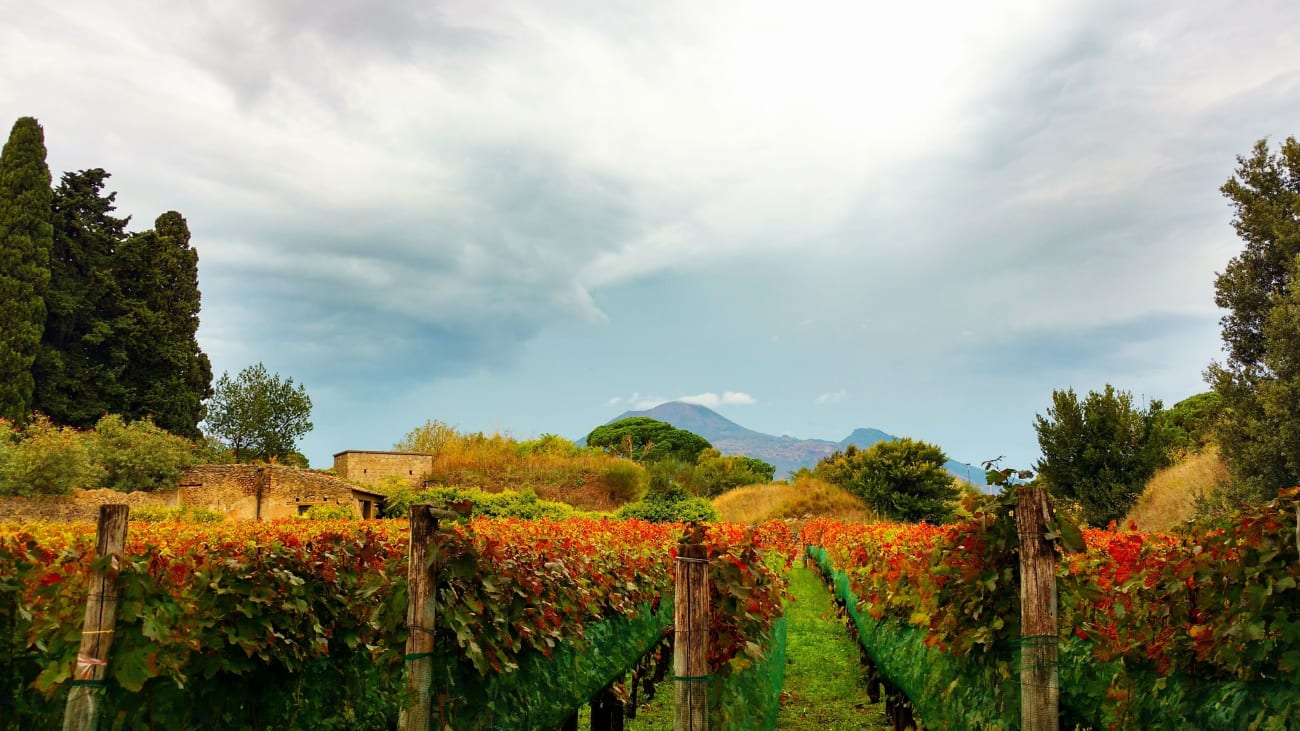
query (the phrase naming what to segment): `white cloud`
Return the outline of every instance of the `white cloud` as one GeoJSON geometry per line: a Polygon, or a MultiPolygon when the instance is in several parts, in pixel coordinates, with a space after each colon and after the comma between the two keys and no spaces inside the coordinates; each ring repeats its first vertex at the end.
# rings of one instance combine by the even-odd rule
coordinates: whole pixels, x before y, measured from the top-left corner
{"type": "Polygon", "coordinates": [[[676,400],[685,403],[704,406],[712,408],[722,405],[753,405],[757,403],[756,399],[747,393],[727,391],[720,395],[713,392],[709,392],[693,395],[680,396],[676,400]]]}
{"type": "Polygon", "coordinates": [[[843,401],[848,395],[847,390],[841,389],[837,391],[824,393],[818,396],[815,400],[815,404],[820,405],[839,403],[843,401]]]}

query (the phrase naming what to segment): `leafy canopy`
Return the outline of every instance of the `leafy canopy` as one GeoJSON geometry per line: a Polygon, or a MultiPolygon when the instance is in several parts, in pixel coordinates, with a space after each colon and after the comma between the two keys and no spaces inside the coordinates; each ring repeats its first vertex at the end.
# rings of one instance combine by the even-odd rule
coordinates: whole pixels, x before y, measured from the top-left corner
{"type": "Polygon", "coordinates": [[[844,488],[858,496],[877,513],[897,521],[943,523],[952,517],[954,503],[959,494],[953,478],[944,468],[947,457],[938,446],[918,440],[906,438],[895,441],[881,441],[862,451],[852,445],[821,460],[813,472],[817,477],[844,488]]]}
{"type": "Polygon", "coordinates": [[[587,437],[586,441],[589,446],[601,448],[619,456],[645,462],[676,460],[689,463],[695,463],[701,452],[712,447],[707,440],[691,432],[674,427],[667,423],[647,417],[631,417],[597,427],[587,437]]]}
{"type": "Polygon", "coordinates": [[[1224,404],[1215,435],[1234,478],[1230,498],[1259,504],[1273,497],[1282,488],[1300,483],[1300,294],[1293,285],[1300,270],[1300,144],[1293,136],[1282,143],[1277,153],[1271,152],[1265,139],[1256,143],[1250,157],[1239,157],[1237,171],[1220,189],[1234,209],[1232,224],[1245,246],[1215,281],[1215,303],[1228,311],[1221,320],[1226,362],[1210,364],[1205,376],[1224,404]]]}
{"type": "Polygon", "coordinates": [[[1158,468],[1168,463],[1169,433],[1157,425],[1163,403],[1154,399],[1146,409],[1136,408],[1130,392],[1118,391],[1107,383],[1103,392],[1091,392],[1081,401],[1072,389],[1053,391],[1053,404],[1045,416],[1036,414],[1035,427],[1043,457],[1035,466],[1053,496],[1080,503],[1084,520],[1100,527],[1122,518],[1133,505],[1148,480],[1158,468]]]}
{"type": "Polygon", "coordinates": [[[46,306],[43,298],[50,279],[49,262],[53,239],[51,219],[51,178],[47,165],[43,131],[36,119],[25,117],[17,120],[0,155],[0,416],[22,424],[29,418],[35,387],[32,366],[39,352],[46,319],[46,306]]]}
{"type": "Polygon", "coordinates": [[[270,375],[262,363],[244,368],[233,380],[227,372],[216,382],[214,395],[207,405],[208,411],[206,422],[209,431],[229,445],[234,450],[236,461],[267,460],[274,458],[281,461],[292,458],[298,438],[310,431],[314,427],[309,419],[312,403],[303,385],[294,386],[293,378],[283,379],[278,374],[270,375]]]}

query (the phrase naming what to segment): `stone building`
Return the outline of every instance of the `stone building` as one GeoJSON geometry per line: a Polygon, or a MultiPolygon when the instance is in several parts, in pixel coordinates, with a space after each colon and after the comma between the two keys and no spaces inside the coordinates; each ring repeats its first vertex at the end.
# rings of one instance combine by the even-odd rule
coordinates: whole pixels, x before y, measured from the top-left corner
{"type": "Polygon", "coordinates": [[[334,454],[334,469],[338,476],[350,481],[376,486],[382,485],[385,478],[395,477],[414,487],[420,487],[433,467],[433,455],[428,454],[381,451],[347,450],[334,454]]]}

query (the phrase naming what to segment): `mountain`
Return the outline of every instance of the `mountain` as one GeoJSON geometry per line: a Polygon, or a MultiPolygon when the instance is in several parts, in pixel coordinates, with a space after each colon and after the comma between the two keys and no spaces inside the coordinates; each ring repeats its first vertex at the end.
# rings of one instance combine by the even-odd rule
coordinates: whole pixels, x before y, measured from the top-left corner
{"type": "MultiPolygon", "coordinates": [[[[880,441],[895,441],[897,437],[874,428],[859,428],[839,442],[817,439],[799,439],[788,436],[776,436],[748,429],[703,406],[678,402],[668,402],[647,410],[625,412],[611,421],[640,416],[656,419],[702,436],[725,455],[745,455],[765,460],[775,466],[777,478],[783,477],[803,467],[812,468],[819,460],[851,445],[866,448],[880,441]]],[[[951,474],[982,484],[983,469],[949,459],[945,466],[951,474]]]]}

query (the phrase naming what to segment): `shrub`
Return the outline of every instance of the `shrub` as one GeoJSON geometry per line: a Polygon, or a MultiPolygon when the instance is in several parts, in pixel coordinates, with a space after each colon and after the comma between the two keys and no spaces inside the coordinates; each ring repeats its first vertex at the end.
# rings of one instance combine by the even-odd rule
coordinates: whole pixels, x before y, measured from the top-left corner
{"type": "Polygon", "coordinates": [[[469,503],[473,515],[487,517],[527,519],[566,519],[581,514],[571,506],[563,503],[540,500],[534,491],[530,490],[490,493],[474,488],[440,487],[417,491],[407,486],[390,492],[384,507],[384,517],[401,518],[409,516],[411,505],[430,504],[441,507],[469,503]]]}
{"type": "Polygon", "coordinates": [[[128,423],[118,415],[105,415],[95,426],[92,443],[92,458],[104,468],[98,486],[123,492],[167,489],[176,487],[183,470],[197,462],[195,445],[189,441],[160,429],[147,419],[128,423]]]}
{"type": "Polygon", "coordinates": [[[351,506],[332,504],[317,504],[310,507],[297,517],[308,520],[344,520],[355,519],[359,517],[351,506]]]}
{"type": "MultiPolygon", "coordinates": [[[[24,430],[23,437],[8,451],[0,480],[0,494],[25,496],[70,494],[74,488],[95,486],[104,470],[93,462],[89,442],[85,433],[72,428],[55,426],[47,417],[39,416],[24,430]]],[[[6,440],[12,437],[12,429],[8,435],[4,435],[6,440]]]]}
{"type": "Polygon", "coordinates": [[[619,459],[612,462],[603,468],[600,475],[600,480],[603,487],[609,491],[614,499],[625,502],[635,501],[643,495],[647,478],[645,469],[632,461],[619,459]]]}

